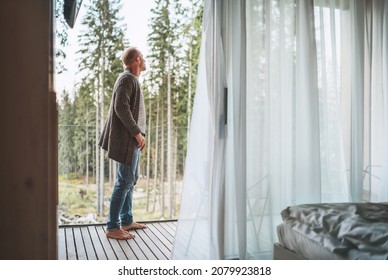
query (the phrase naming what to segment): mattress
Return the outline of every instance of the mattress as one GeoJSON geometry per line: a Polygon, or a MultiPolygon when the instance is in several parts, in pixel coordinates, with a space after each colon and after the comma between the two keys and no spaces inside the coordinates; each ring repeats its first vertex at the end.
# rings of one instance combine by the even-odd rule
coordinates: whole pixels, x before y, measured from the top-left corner
{"type": "Polygon", "coordinates": [[[336,260],[343,259],[388,259],[388,203],[323,203],[319,204],[305,204],[286,207],[281,213],[283,221],[277,228],[279,242],[282,246],[294,252],[305,259],[332,259],[336,260]]]}

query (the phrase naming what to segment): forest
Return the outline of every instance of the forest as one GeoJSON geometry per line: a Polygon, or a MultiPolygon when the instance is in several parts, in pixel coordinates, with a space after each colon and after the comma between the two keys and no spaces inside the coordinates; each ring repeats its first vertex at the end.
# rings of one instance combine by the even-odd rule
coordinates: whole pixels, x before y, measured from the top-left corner
{"type": "MultiPolygon", "coordinates": [[[[203,2],[199,0],[155,0],[149,19],[150,34],[145,34],[150,52],[146,58],[148,70],[142,78],[142,89],[144,96],[147,115],[146,149],[142,151],[139,169],[139,180],[134,191],[134,215],[137,220],[175,219],[179,216],[180,195],[182,187],[186,153],[190,128],[190,120],[194,98],[202,30],[203,2]]],[[[91,0],[82,2],[87,13],[80,20],[84,31],[78,36],[77,57],[77,68],[82,79],[79,83],[75,84],[72,91],[65,90],[58,93],[58,135],[59,213],[60,223],[92,223],[105,221],[108,213],[110,195],[116,178],[116,165],[97,144],[108,113],[114,82],[123,69],[120,59],[121,52],[132,43],[130,36],[126,36],[126,22],[118,15],[123,4],[120,0],[91,0]]],[[[56,71],[58,76],[67,70],[63,63],[66,58],[65,46],[68,42],[68,34],[69,28],[64,21],[61,8],[64,0],[57,0],[56,58],[56,71]]]]}

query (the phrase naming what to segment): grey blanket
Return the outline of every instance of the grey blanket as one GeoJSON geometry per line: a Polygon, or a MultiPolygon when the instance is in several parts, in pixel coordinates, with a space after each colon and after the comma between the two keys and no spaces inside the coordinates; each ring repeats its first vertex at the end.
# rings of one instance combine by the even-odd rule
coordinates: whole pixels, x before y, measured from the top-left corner
{"type": "Polygon", "coordinates": [[[321,204],[306,204],[287,207],[281,214],[284,222],[294,230],[305,236],[314,240],[333,253],[339,254],[349,259],[388,259],[388,203],[323,203],[321,204]]]}

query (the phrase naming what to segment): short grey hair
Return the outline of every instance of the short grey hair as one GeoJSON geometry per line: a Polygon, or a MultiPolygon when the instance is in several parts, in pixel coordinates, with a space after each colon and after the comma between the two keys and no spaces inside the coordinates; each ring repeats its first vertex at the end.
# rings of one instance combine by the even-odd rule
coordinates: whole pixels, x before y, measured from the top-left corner
{"type": "Polygon", "coordinates": [[[126,49],[125,49],[121,56],[121,60],[124,65],[127,66],[134,60],[137,55],[140,55],[140,51],[135,47],[130,47],[126,49]]]}

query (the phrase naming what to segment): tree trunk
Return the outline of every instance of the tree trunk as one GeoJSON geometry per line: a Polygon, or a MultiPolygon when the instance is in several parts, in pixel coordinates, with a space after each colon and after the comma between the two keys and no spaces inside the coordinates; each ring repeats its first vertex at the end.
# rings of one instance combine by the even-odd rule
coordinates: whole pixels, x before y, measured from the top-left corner
{"type": "MultiPolygon", "coordinates": [[[[92,171],[93,175],[92,173],[93,177],[93,183],[96,184],[96,176],[97,178],[96,171],[96,165],[97,167],[96,163],[92,165],[93,170],[92,171]]],[[[94,143],[92,146],[92,158],[94,155],[95,159],[97,157],[96,154],[96,150],[95,152],[96,146],[94,143]]],[[[97,202],[96,205],[97,207],[97,202]]]]}
{"type": "Polygon", "coordinates": [[[191,106],[192,92],[192,47],[191,43],[192,41],[192,37],[191,35],[191,40],[189,44],[189,68],[188,86],[188,93],[187,112],[187,139],[189,139],[190,129],[191,112],[192,104],[191,106]]]}
{"type": "Polygon", "coordinates": [[[86,187],[90,186],[89,185],[89,114],[88,109],[87,107],[87,111],[86,130],[86,176],[86,187]]]}
{"type": "Polygon", "coordinates": [[[176,216],[176,190],[177,174],[176,170],[178,154],[177,152],[178,140],[178,131],[176,131],[176,132],[174,135],[174,143],[173,147],[174,151],[173,158],[173,168],[172,178],[173,182],[172,187],[172,202],[171,207],[172,209],[170,218],[172,218],[176,216]]]}
{"type": "MultiPolygon", "coordinates": [[[[100,120],[100,128],[101,132],[104,126],[104,97],[105,87],[104,78],[105,60],[104,45],[102,41],[101,52],[102,55],[101,60],[101,66],[100,64],[101,70],[100,82],[101,88],[100,86],[101,98],[100,120]]],[[[101,150],[100,157],[100,174],[99,195],[99,211],[100,217],[104,217],[104,180],[104,166],[105,168],[104,159],[104,154],[101,150]]]]}
{"type": "Polygon", "coordinates": [[[155,135],[155,141],[154,160],[154,173],[153,192],[153,213],[155,212],[156,200],[157,187],[158,167],[158,150],[159,144],[158,146],[159,140],[159,107],[160,109],[159,103],[159,99],[157,108],[155,135]]]}
{"type": "Polygon", "coordinates": [[[161,114],[162,112],[161,119],[161,178],[160,182],[161,188],[161,215],[164,219],[165,201],[165,192],[164,175],[164,171],[165,161],[164,163],[165,157],[164,158],[165,152],[165,147],[164,142],[165,144],[164,131],[164,106],[162,96],[161,97],[161,114]]]}
{"type": "Polygon", "coordinates": [[[167,177],[169,196],[169,218],[172,218],[172,198],[173,194],[172,189],[172,108],[171,85],[171,58],[169,55],[168,59],[167,80],[167,177]]]}
{"type": "Polygon", "coordinates": [[[148,122],[147,141],[147,156],[146,175],[147,179],[146,180],[146,211],[149,212],[149,191],[150,171],[150,156],[151,150],[150,152],[151,134],[151,120],[152,120],[151,116],[152,108],[152,104],[150,100],[149,105],[149,112],[148,116],[149,116],[148,122]]]}
{"type": "Polygon", "coordinates": [[[99,213],[101,213],[100,205],[99,200],[100,202],[100,190],[99,186],[100,176],[99,178],[100,170],[100,153],[102,153],[99,148],[98,141],[99,143],[99,119],[100,121],[99,114],[99,91],[96,95],[96,125],[95,146],[95,157],[96,155],[95,161],[96,165],[95,172],[95,178],[97,197],[96,205],[98,214],[99,213]]]}

